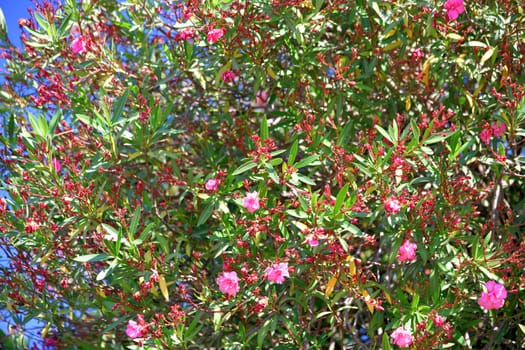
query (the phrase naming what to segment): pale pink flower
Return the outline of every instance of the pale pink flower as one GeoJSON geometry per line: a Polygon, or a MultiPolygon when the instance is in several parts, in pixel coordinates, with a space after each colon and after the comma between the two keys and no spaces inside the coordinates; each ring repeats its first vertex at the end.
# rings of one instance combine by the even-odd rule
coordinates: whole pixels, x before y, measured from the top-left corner
{"type": "Polygon", "coordinates": [[[305,237],[305,239],[306,243],[310,245],[311,247],[315,247],[319,245],[319,242],[317,237],[313,234],[310,234],[305,237]]]}
{"type": "Polygon", "coordinates": [[[207,34],[207,41],[211,43],[212,44],[219,40],[224,34],[225,34],[226,30],[221,28],[219,29],[211,29],[207,34]]]}
{"type": "Polygon", "coordinates": [[[236,75],[233,71],[229,70],[224,71],[221,76],[222,80],[226,83],[229,83],[233,81],[235,79],[236,75]]]}
{"type": "Polygon", "coordinates": [[[258,91],[256,95],[255,107],[261,108],[265,108],[267,106],[268,100],[268,93],[265,91],[258,91]]]}
{"type": "Polygon", "coordinates": [[[483,308],[487,310],[494,309],[499,309],[504,305],[505,299],[507,296],[507,291],[504,286],[494,281],[490,281],[485,284],[486,292],[482,292],[480,297],[478,300],[478,304],[483,308]]]}
{"type": "Polygon", "coordinates": [[[479,134],[481,141],[487,144],[489,143],[493,134],[493,130],[489,128],[484,128],[479,134]]]}
{"type": "Polygon", "coordinates": [[[280,284],[284,282],[285,278],[289,277],[289,274],[288,263],[276,263],[269,267],[265,270],[265,276],[267,280],[280,284]]]}
{"type": "Polygon", "coordinates": [[[465,12],[465,9],[463,0],[447,0],[444,5],[445,10],[446,9],[449,20],[456,20],[459,16],[461,13],[465,12]]]}
{"type": "Polygon", "coordinates": [[[503,135],[506,129],[506,125],[503,123],[499,122],[495,122],[492,124],[492,128],[493,134],[495,137],[499,137],[503,135]]]}
{"type": "Polygon", "coordinates": [[[216,178],[212,178],[208,180],[205,185],[205,189],[212,192],[217,192],[219,187],[219,180],[215,179],[216,178]]]}
{"type": "Polygon", "coordinates": [[[248,210],[248,212],[252,213],[259,209],[260,207],[258,195],[258,192],[254,191],[249,193],[244,197],[243,202],[244,207],[248,210]]]}
{"type": "Polygon", "coordinates": [[[389,197],[384,203],[384,208],[387,213],[389,215],[398,213],[401,209],[401,204],[398,199],[397,199],[393,197],[389,197]]]}
{"type": "Polygon", "coordinates": [[[398,327],[391,335],[393,339],[393,343],[398,346],[404,348],[408,347],[412,344],[413,340],[413,338],[411,332],[402,327],[398,327]]]}
{"type": "Polygon", "coordinates": [[[70,46],[73,53],[76,54],[81,54],[87,52],[87,42],[83,36],[79,36],[72,41],[70,46]]]}
{"type": "Polygon", "coordinates": [[[126,334],[127,336],[133,339],[141,337],[142,329],[143,327],[133,320],[129,320],[128,323],[126,330],[126,334]]]}
{"type": "Polygon", "coordinates": [[[61,171],[62,167],[62,166],[59,160],[55,158],[53,158],[51,163],[54,168],[56,173],[59,173],[61,171]]]}
{"type": "Polygon", "coordinates": [[[239,282],[240,280],[236,272],[232,271],[233,272],[223,272],[222,275],[217,278],[217,283],[219,286],[220,291],[231,296],[235,295],[240,291],[239,282]]]}
{"type": "Polygon", "coordinates": [[[398,250],[398,258],[399,262],[410,261],[414,261],[416,258],[416,252],[417,246],[415,243],[411,243],[409,240],[405,240],[398,250]]]}

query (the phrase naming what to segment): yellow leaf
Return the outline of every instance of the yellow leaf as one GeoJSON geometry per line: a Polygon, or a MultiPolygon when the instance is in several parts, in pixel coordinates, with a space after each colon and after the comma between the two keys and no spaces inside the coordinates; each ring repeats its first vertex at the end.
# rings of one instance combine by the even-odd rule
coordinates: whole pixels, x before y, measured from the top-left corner
{"type": "Polygon", "coordinates": [[[349,272],[352,277],[354,277],[355,276],[357,271],[356,267],[355,260],[353,257],[349,256],[347,259],[349,263],[349,272]]]}
{"type": "Polygon", "coordinates": [[[397,48],[402,45],[403,41],[401,39],[397,39],[399,40],[396,40],[387,45],[382,49],[385,51],[389,51],[394,49],[397,48]]]}
{"type": "Polygon", "coordinates": [[[405,107],[406,111],[409,111],[411,107],[411,100],[409,96],[406,96],[405,101],[405,107]]]}
{"type": "Polygon", "coordinates": [[[454,41],[459,41],[464,39],[463,36],[459,35],[455,33],[448,33],[446,37],[454,41]]]}
{"type": "Polygon", "coordinates": [[[366,290],[362,288],[361,293],[364,298],[366,305],[367,303],[367,307],[369,310],[372,315],[374,311],[374,307],[370,301],[370,296],[366,290]]]}
{"type": "Polygon", "coordinates": [[[167,302],[169,302],[169,293],[167,287],[167,285],[165,279],[163,275],[160,275],[159,278],[159,286],[162,294],[167,302]]]}
{"type": "Polygon", "coordinates": [[[275,80],[277,80],[277,78],[276,74],[272,68],[270,67],[268,67],[267,70],[268,76],[269,74],[271,78],[275,80]]]}
{"type": "Polygon", "coordinates": [[[332,293],[335,286],[337,282],[338,278],[338,276],[333,276],[329,281],[326,286],[325,295],[325,296],[329,297],[331,293],[332,293]]]}
{"type": "Polygon", "coordinates": [[[500,81],[500,87],[502,87],[504,85],[505,81],[508,76],[509,72],[508,73],[508,68],[505,64],[502,69],[502,75],[500,81]]]}
{"type": "Polygon", "coordinates": [[[480,61],[480,64],[483,65],[486,61],[490,59],[494,53],[494,48],[490,48],[485,52],[480,61]]]}
{"type": "Polygon", "coordinates": [[[308,227],[308,226],[301,222],[297,221],[292,221],[293,224],[302,232],[307,232],[309,228],[308,227]]]}
{"type": "Polygon", "coordinates": [[[97,290],[97,294],[103,298],[107,297],[106,296],[104,291],[103,290],[103,289],[97,287],[96,290],[97,290]]]}
{"type": "Polygon", "coordinates": [[[46,337],[48,333],[50,328],[50,324],[49,323],[42,329],[41,333],[41,337],[43,338],[47,338],[46,337]]]}
{"type": "Polygon", "coordinates": [[[397,28],[394,27],[394,28],[387,32],[384,37],[386,39],[392,36],[397,32],[397,28]]]}
{"type": "Polygon", "coordinates": [[[388,292],[384,291],[385,297],[390,304],[392,304],[392,302],[390,294],[388,292]]]}

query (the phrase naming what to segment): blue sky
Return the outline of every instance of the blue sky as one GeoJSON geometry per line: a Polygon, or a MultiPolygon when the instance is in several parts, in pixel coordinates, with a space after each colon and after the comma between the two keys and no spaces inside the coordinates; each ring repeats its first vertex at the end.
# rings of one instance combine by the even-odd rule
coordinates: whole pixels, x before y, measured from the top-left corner
{"type": "Polygon", "coordinates": [[[21,18],[29,18],[27,8],[33,7],[30,0],[0,0],[0,7],[2,10],[6,19],[8,31],[8,35],[12,43],[20,47],[20,36],[21,32],[17,22],[21,18]]]}

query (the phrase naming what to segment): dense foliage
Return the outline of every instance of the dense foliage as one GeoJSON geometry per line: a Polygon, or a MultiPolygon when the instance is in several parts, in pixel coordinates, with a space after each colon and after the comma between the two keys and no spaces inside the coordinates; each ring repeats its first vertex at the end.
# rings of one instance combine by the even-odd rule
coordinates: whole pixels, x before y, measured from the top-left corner
{"type": "Polygon", "coordinates": [[[0,244],[4,257],[0,270],[2,322],[11,322],[11,333],[0,337],[0,344],[9,349],[23,348],[29,334],[23,330],[34,318],[43,323],[39,348],[82,349],[264,348],[269,349],[364,349],[519,348],[524,345],[525,247],[522,234],[525,223],[524,143],[525,137],[525,7],[521,0],[432,1],[328,0],[179,1],[175,0],[42,0],[27,19],[21,19],[23,50],[16,49],[3,35],[4,81],[0,94],[2,179],[0,205],[0,244]]]}

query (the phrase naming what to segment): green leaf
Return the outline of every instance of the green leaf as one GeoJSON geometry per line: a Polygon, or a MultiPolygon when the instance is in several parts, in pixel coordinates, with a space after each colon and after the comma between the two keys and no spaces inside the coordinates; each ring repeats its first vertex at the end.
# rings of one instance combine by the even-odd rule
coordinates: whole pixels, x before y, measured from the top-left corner
{"type": "Polygon", "coordinates": [[[129,232],[130,237],[127,238],[130,239],[135,236],[138,227],[141,210],[141,206],[139,204],[135,210],[132,220],[130,225],[129,232]]]}
{"type": "Polygon", "coordinates": [[[111,121],[114,125],[119,119],[121,119],[125,106],[128,100],[129,94],[130,93],[129,89],[126,89],[124,93],[121,97],[119,97],[116,103],[116,106],[112,116],[111,121]]]}
{"type": "Polygon", "coordinates": [[[333,215],[335,216],[339,214],[343,203],[345,201],[349,186],[349,184],[345,184],[340,190],[337,195],[336,198],[333,210],[333,215]]]}
{"type": "Polygon", "coordinates": [[[391,350],[389,336],[387,333],[383,333],[382,340],[382,350],[391,350]]]}
{"type": "Polygon", "coordinates": [[[76,257],[72,260],[79,262],[93,262],[104,261],[110,258],[111,258],[111,256],[107,254],[88,254],[90,255],[85,255],[76,257]]]}
{"type": "Polygon", "coordinates": [[[266,163],[264,166],[270,178],[273,181],[277,184],[279,184],[280,181],[278,176],[275,170],[270,164],[266,163]]]}
{"type": "Polygon", "coordinates": [[[297,138],[292,145],[290,149],[289,157],[288,158],[288,165],[292,165],[294,162],[296,158],[298,151],[298,144],[299,142],[297,138]]]}
{"type": "Polygon", "coordinates": [[[201,214],[198,219],[196,226],[199,226],[205,223],[210,217],[215,209],[215,202],[212,202],[207,205],[201,213],[201,214]]]}
{"type": "Polygon", "coordinates": [[[260,135],[262,141],[266,140],[269,136],[269,132],[267,119],[266,115],[263,115],[261,122],[261,126],[260,135]]]}
{"type": "Polygon", "coordinates": [[[299,169],[308,166],[321,164],[318,162],[317,161],[319,157],[318,155],[312,155],[303,159],[296,164],[295,163],[295,167],[299,169]]]}
{"type": "Polygon", "coordinates": [[[257,163],[256,163],[252,160],[249,161],[243,164],[234,171],[233,171],[232,175],[234,176],[239,175],[257,166],[257,163]]]}

